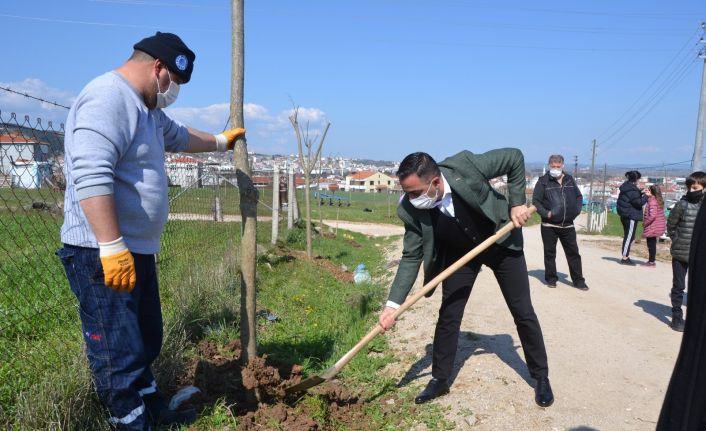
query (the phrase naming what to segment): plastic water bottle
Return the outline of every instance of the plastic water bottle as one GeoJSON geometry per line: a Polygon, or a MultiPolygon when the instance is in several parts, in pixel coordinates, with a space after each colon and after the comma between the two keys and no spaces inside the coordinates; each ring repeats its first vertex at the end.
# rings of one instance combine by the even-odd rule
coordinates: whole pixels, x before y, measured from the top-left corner
{"type": "Polygon", "coordinates": [[[371,281],[371,277],[370,274],[363,263],[360,263],[356,268],[353,273],[353,279],[356,284],[367,283],[371,281]]]}

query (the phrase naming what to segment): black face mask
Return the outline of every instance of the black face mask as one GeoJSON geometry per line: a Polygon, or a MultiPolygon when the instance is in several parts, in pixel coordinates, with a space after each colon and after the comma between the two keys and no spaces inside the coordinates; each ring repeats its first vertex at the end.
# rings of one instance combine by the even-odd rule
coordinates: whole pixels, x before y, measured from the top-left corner
{"type": "Polygon", "coordinates": [[[702,199],[704,195],[703,190],[700,190],[696,191],[690,191],[686,193],[686,197],[688,202],[692,203],[696,203],[702,199]]]}

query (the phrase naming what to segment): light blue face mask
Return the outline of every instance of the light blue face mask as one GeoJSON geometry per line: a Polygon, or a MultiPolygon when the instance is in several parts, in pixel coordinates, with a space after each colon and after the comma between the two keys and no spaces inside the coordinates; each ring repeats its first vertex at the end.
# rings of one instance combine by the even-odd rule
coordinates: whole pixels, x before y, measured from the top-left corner
{"type": "Polygon", "coordinates": [[[410,199],[410,203],[417,209],[429,209],[433,207],[436,201],[436,196],[438,193],[438,189],[435,193],[434,197],[427,196],[432,184],[430,183],[427,191],[416,198],[410,199]]]}
{"type": "Polygon", "coordinates": [[[558,178],[562,175],[562,169],[550,169],[549,173],[551,177],[558,178]]]}

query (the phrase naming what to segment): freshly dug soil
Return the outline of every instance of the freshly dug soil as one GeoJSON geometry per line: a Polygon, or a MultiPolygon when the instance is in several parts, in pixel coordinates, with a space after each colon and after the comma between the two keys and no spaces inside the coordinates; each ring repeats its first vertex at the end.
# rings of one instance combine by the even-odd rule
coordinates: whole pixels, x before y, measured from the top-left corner
{"type": "MultiPolygon", "coordinates": [[[[241,346],[239,340],[233,340],[222,346],[212,341],[202,341],[197,346],[197,355],[178,384],[185,386],[192,385],[202,390],[190,399],[190,403],[200,411],[222,400],[236,419],[238,431],[285,429],[291,431],[339,429],[341,425],[353,430],[365,430],[367,423],[363,409],[363,401],[343,387],[336,383],[328,382],[311,389],[306,393],[285,395],[285,389],[302,381],[302,366],[278,363],[265,356],[251,358],[246,367],[241,362],[241,346]],[[260,394],[260,402],[255,401],[254,390],[260,394]]],[[[353,283],[353,275],[326,259],[318,256],[310,260],[302,251],[281,249],[278,255],[309,260],[321,268],[331,273],[337,280],[353,283]]],[[[386,406],[391,405],[388,399],[373,402],[388,402],[386,406]]]]}
{"type": "Polygon", "coordinates": [[[341,425],[354,430],[365,430],[363,403],[356,395],[336,383],[328,382],[309,390],[308,394],[285,395],[285,388],[301,382],[301,366],[274,363],[265,355],[255,358],[244,368],[240,362],[241,350],[239,340],[234,340],[222,347],[211,341],[202,341],[197,347],[199,357],[192,362],[180,384],[197,386],[201,391],[191,398],[190,403],[200,411],[223,399],[237,420],[239,431],[286,429],[292,431],[315,430],[332,430],[341,425]],[[247,391],[257,389],[261,396],[261,403],[248,401],[247,391]]]}

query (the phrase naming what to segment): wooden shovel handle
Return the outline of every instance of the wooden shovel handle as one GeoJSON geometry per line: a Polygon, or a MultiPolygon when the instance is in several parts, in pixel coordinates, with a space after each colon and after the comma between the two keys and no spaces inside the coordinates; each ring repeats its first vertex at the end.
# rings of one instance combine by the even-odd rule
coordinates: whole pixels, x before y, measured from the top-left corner
{"type": "MultiPolygon", "coordinates": [[[[422,297],[455,272],[500,239],[511,231],[514,227],[513,222],[511,221],[506,224],[493,235],[489,237],[435,277],[426,284],[417,292],[408,298],[395,312],[392,316],[396,319],[422,297]]],[[[378,324],[367,334],[331,368],[332,375],[327,377],[327,379],[332,377],[339,371],[374,338],[383,331],[381,326],[378,324]]],[[[536,207],[532,205],[528,207],[530,216],[536,211],[536,207]]]]}

